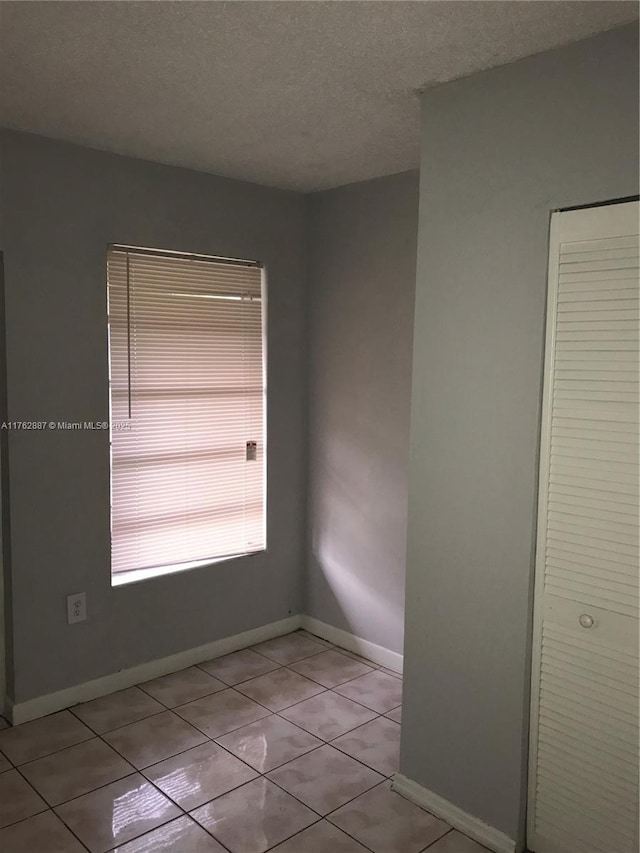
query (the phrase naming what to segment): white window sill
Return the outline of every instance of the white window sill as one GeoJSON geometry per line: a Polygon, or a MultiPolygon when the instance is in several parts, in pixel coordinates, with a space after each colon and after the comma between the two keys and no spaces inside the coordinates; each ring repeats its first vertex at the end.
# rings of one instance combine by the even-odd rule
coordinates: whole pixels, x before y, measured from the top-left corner
{"type": "Polygon", "coordinates": [[[171,565],[135,570],[127,572],[112,574],[111,581],[112,587],[119,587],[171,574],[175,574],[236,559],[258,553],[263,553],[265,549],[262,550],[242,553],[216,558],[171,565]]]}

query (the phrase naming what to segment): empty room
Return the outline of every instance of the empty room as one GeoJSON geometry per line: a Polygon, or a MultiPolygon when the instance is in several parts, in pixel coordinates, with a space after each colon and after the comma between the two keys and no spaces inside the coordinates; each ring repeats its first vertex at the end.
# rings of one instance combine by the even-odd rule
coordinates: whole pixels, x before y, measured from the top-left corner
{"type": "Polygon", "coordinates": [[[20,853],[637,853],[639,846],[639,300],[639,5],[627,0],[0,0],[0,852],[20,853]]]}

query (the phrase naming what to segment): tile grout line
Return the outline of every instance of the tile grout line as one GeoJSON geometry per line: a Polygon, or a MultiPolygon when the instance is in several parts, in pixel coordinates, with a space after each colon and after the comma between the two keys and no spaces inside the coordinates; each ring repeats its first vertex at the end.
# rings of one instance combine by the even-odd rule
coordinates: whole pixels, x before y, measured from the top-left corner
{"type": "MultiPolygon", "coordinates": [[[[170,819],[159,825],[153,831],[167,824],[184,816],[187,816],[203,829],[207,830],[193,818],[192,813],[198,809],[213,802],[221,797],[233,792],[237,791],[254,781],[263,778],[268,782],[275,785],[286,794],[294,799],[302,805],[309,809],[317,815],[319,821],[326,819],[327,817],[338,809],[356,799],[364,793],[369,790],[388,781],[389,777],[384,776],[384,774],[378,774],[384,777],[381,781],[359,793],[331,811],[324,815],[318,812],[310,806],[297,798],[295,795],[281,787],[276,781],[269,779],[267,774],[279,769],[292,761],[316,751],[320,749],[324,746],[331,746],[330,742],[326,741],[321,738],[317,738],[322,741],[321,744],[293,759],[288,760],[277,766],[272,768],[265,772],[260,771],[243,762],[247,767],[258,774],[258,776],[215,797],[195,807],[190,811],[185,810],[182,806],[158,787],[153,781],[149,779],[144,775],[144,771],[169,758],[173,758],[186,753],[191,749],[193,749],[206,744],[200,744],[182,751],[172,756],[169,756],[144,768],[139,769],[134,766],[114,747],[102,738],[99,734],[96,733],[96,739],[99,739],[109,747],[124,760],[126,761],[132,769],[132,772],[90,790],[70,799],[54,805],[50,805],[38,791],[34,788],[26,777],[24,777],[18,766],[12,768],[17,770],[19,774],[43,801],[47,807],[43,811],[14,822],[10,826],[16,825],[16,824],[35,816],[51,811],[72,833],[75,837],[75,834],[71,828],[58,813],[56,809],[71,802],[89,794],[94,793],[107,787],[115,782],[137,775],[140,776],[153,787],[158,790],[161,795],[166,798],[180,810],[181,814],[176,817],[170,819]]],[[[208,742],[213,743],[232,757],[242,761],[235,755],[213,739],[212,739],[205,735],[208,739],[208,742]]],[[[375,770],[352,756],[346,756],[368,768],[378,773],[380,772],[375,770]]],[[[56,752],[60,752],[65,749],[80,745],[86,741],[70,746],[56,752]]],[[[142,833],[142,835],[135,837],[129,841],[132,841],[147,833],[142,833]]],[[[216,841],[220,841],[216,837],[209,833],[216,841]]],[[[149,715],[151,716],[142,719],[149,719],[153,716],[158,716],[156,715],[149,715]]],[[[49,753],[46,758],[57,753],[49,753]]],[[[285,843],[283,842],[289,839],[284,839],[277,843],[285,843]]],[[[24,762],[26,764],[32,762],[24,762]]],[[[81,843],[86,847],[82,841],[81,843]]],[[[308,826],[314,825],[313,823],[308,826]]],[[[104,732],[107,734],[110,732],[104,732]]],[[[111,850],[115,848],[110,848],[111,850]]],[[[313,822],[317,823],[318,821],[313,822]]]]}
{"type": "MultiPolygon", "coordinates": [[[[118,751],[118,749],[111,744],[110,744],[101,736],[104,735],[109,734],[121,728],[125,728],[128,725],[132,725],[136,722],[141,722],[145,720],[151,719],[152,717],[157,716],[161,713],[163,713],[166,711],[173,711],[173,709],[169,708],[160,701],[162,700],[155,700],[162,704],[165,710],[161,711],[156,714],[152,714],[139,720],[129,724],[126,724],[125,725],[112,730],[110,730],[101,734],[98,733],[93,729],[85,723],[84,723],[95,735],[99,739],[109,747],[115,752],[133,768],[133,772],[127,776],[138,775],[142,777],[147,782],[153,786],[162,796],[166,798],[180,810],[183,813],[177,817],[158,825],[153,831],[169,823],[173,820],[177,820],[180,816],[187,816],[203,829],[217,841],[220,843],[218,838],[211,833],[209,833],[208,830],[196,821],[192,816],[192,812],[214,801],[220,797],[225,796],[225,795],[238,790],[253,781],[257,779],[264,778],[265,780],[274,784],[280,789],[284,791],[279,785],[272,780],[268,779],[266,773],[260,772],[262,771],[257,770],[244,762],[241,762],[255,772],[259,774],[255,779],[251,780],[240,785],[235,788],[230,789],[230,790],[211,799],[200,805],[191,810],[191,812],[187,811],[174,800],[164,792],[156,785],[155,785],[153,781],[149,779],[144,775],[144,771],[170,758],[173,758],[183,754],[189,751],[190,749],[197,748],[198,745],[186,749],[171,756],[164,758],[159,761],[144,768],[139,769],[132,765],[128,760],[122,753],[118,751]]],[[[217,742],[215,738],[212,738],[204,732],[194,726],[200,732],[208,739],[208,742],[213,743],[220,748],[223,749],[226,753],[239,760],[242,761],[242,759],[240,759],[229,750],[228,750],[221,744],[217,742]]],[[[78,798],[87,794],[93,793],[104,788],[109,786],[107,785],[113,784],[113,782],[110,782],[97,788],[93,789],[85,794],[79,795],[79,797],[72,798],[72,799],[63,803],[57,805],[56,808],[69,802],[73,802],[74,799],[80,799],[78,798]]],[[[307,753],[303,753],[303,755],[308,754],[321,748],[323,746],[328,745],[330,743],[321,738],[317,739],[321,741],[321,744],[315,747],[307,753]]],[[[275,712],[265,706],[261,705],[257,702],[255,703],[259,705],[269,711],[271,716],[277,716],[281,719],[286,719],[279,716],[278,712],[275,712]]],[[[290,793],[285,791],[285,793],[292,797],[298,802],[299,802],[307,808],[308,808],[316,814],[319,814],[313,809],[312,809],[301,801],[296,798],[295,796],[290,794],[290,793]]],[[[282,764],[270,769],[270,770],[266,772],[272,772],[277,769],[278,769],[290,762],[285,760],[282,764]]],[[[307,734],[312,734],[307,732],[299,726],[295,726],[295,723],[290,723],[292,721],[284,720],[307,734]]],[[[316,823],[326,818],[322,815],[318,815],[318,821],[313,822],[316,823]]],[[[143,837],[141,836],[147,833],[143,833],[139,836],[135,836],[132,840],[131,838],[130,841],[136,840],[138,838],[143,837]]],[[[54,811],[54,807],[51,807],[51,810],[62,820],[58,814],[54,811]]],[[[348,801],[344,805],[361,795],[362,794],[358,794],[357,796],[348,801]]],[[[228,734],[232,732],[227,732],[222,735],[218,737],[223,737],[228,734]]],[[[288,706],[282,709],[280,710],[287,710],[288,708],[294,706],[288,706]]],[[[240,695],[245,696],[240,691],[236,691],[240,695]]],[[[285,843],[283,842],[289,839],[283,839],[280,843],[285,843]]],[[[238,731],[241,727],[237,728],[232,731],[238,731]]],[[[329,692],[329,690],[325,688],[324,692],[329,692]]],[[[177,714],[175,715],[180,719],[183,719],[177,714]]],[[[120,777],[120,779],[127,778],[125,775],[124,777],[120,777]]],[[[224,691],[216,691],[216,693],[220,693],[224,691]]],[[[388,777],[383,780],[384,781],[388,781],[388,777]]],[[[207,695],[216,695],[214,693],[207,695]]],[[[314,695],[322,695],[320,693],[314,695]]],[[[116,849],[112,847],[110,850],[116,849]]],[[[79,720],[81,718],[75,717],[79,720]]],[[[384,784],[381,782],[377,784],[384,784]]],[[[286,668],[285,666],[280,668],[286,668]]],[[[232,686],[230,689],[234,689],[232,686]]],[[[250,698],[249,696],[244,698],[250,698]]],[[[305,699],[300,701],[306,701],[305,699]]],[[[84,722],[81,719],[80,722],[84,722]]],[[[362,764],[364,762],[358,762],[362,764]]],[[[373,769],[372,767],[367,769],[373,769]]],[[[202,698],[207,698],[205,697],[199,697],[202,698]]],[[[189,703],[183,703],[186,704],[191,704],[189,703]]],[[[293,703],[296,704],[301,704],[299,703],[293,703]]],[[[116,781],[121,781],[119,780],[113,780],[116,781]]],[[[312,696],[308,698],[313,698],[312,696]]],[[[197,699],[193,701],[198,701],[197,699]]],[[[180,707],[179,705],[175,707],[180,707]]],[[[261,719],[266,719],[266,717],[261,719]]],[[[203,743],[199,745],[204,745],[203,743]]],[[[50,754],[55,754],[54,752],[50,754]]],[[[301,755],[297,757],[302,757],[301,755]]],[[[367,766],[366,764],[362,766],[367,766]]],[[[377,719],[377,717],[373,719],[377,719]]],[[[62,750],[58,750],[58,752],[60,751],[62,750]]],[[[71,710],[72,709],[66,709],[71,710]]],[[[357,760],[358,759],[352,759],[357,760]]],[[[267,851],[264,852],[267,853],[267,851]]],[[[134,685],[137,686],[139,685],[134,685]]],[[[151,697],[154,698],[156,697],[151,697]]],[[[254,701],[256,700],[251,700],[254,701]]],[[[368,709],[371,710],[373,709],[368,709]]],[[[188,721],[183,721],[186,722],[188,721]]],[[[351,731],[353,730],[348,730],[351,731]]],[[[296,759],[291,759],[294,760],[296,759]]],[[[367,789],[370,790],[372,789],[367,789]]],[[[360,792],[363,793],[365,792],[360,792]]],[[[273,848],[268,848],[271,849],[273,848]]]]}
{"type": "Polygon", "coordinates": [[[359,797],[388,781],[386,777],[350,798],[325,814],[320,813],[315,809],[284,788],[276,781],[270,779],[264,774],[265,779],[273,784],[307,808],[319,815],[319,818],[323,820],[328,819],[329,815],[333,814],[337,811],[355,800],[359,797]]]}
{"type": "Polygon", "coordinates": [[[31,787],[45,804],[47,808],[42,811],[7,825],[8,826],[14,826],[33,817],[50,812],[56,817],[87,851],[91,852],[87,846],[55,811],[53,807],[49,803],[37,790],[24,775],[21,771],[19,766],[15,766],[14,768],[25,782],[31,787]]]}
{"type": "MultiPolygon", "coordinates": [[[[43,814],[50,810],[67,828],[75,838],[77,837],[73,831],[56,812],[54,809],[59,807],[82,797],[100,790],[116,782],[134,775],[140,776],[170,802],[180,811],[179,815],[155,827],[153,831],[185,816],[203,829],[220,844],[222,843],[212,833],[208,832],[205,827],[200,824],[193,818],[191,813],[201,807],[215,801],[221,797],[238,790],[253,781],[259,779],[263,779],[275,785],[286,794],[290,796],[297,802],[304,806],[318,816],[318,820],[298,832],[287,838],[280,841],[268,849],[269,850],[278,845],[284,843],[302,832],[312,826],[323,820],[327,820],[328,816],[332,814],[336,811],[352,802],[364,793],[374,788],[389,782],[390,777],[385,774],[381,773],[368,765],[364,762],[342,751],[339,747],[333,746],[332,742],[310,732],[281,716],[281,712],[289,709],[311,698],[322,695],[327,692],[331,692],[335,695],[347,700],[352,701],[376,715],[373,719],[354,727],[339,735],[331,740],[335,740],[358,729],[359,728],[381,718],[389,719],[383,716],[391,710],[384,712],[380,712],[348,697],[343,696],[333,689],[346,684],[371,673],[362,674],[337,684],[333,687],[329,688],[313,679],[291,669],[291,665],[300,661],[306,660],[328,651],[335,650],[339,651],[340,647],[331,646],[330,648],[325,648],[321,651],[300,659],[297,661],[292,661],[288,664],[282,664],[269,658],[265,655],[261,656],[273,663],[277,664],[277,667],[270,672],[275,672],[281,669],[286,669],[295,674],[310,681],[315,684],[323,688],[323,690],[311,697],[297,701],[278,710],[274,711],[256,700],[249,696],[245,696],[241,691],[236,689],[237,685],[245,683],[254,679],[248,679],[243,682],[238,682],[234,685],[228,685],[222,678],[218,678],[205,670],[201,670],[213,678],[217,678],[218,681],[225,685],[221,690],[214,691],[189,702],[174,706],[169,706],[164,702],[146,691],[141,685],[132,685],[142,691],[145,695],[149,696],[161,705],[163,710],[150,714],[130,723],[126,723],[121,726],[99,733],[77,715],[73,710],[78,705],[65,709],[71,713],[74,718],[78,720],[98,739],[117,754],[121,758],[132,768],[132,773],[123,775],[117,779],[100,786],[70,799],[54,806],[50,806],[47,802],[31,784],[27,778],[21,773],[18,765],[13,765],[10,759],[7,758],[12,768],[18,770],[19,774],[43,801],[47,807],[44,811],[37,814],[43,814]],[[317,746],[299,756],[293,759],[286,761],[279,765],[264,772],[257,770],[249,765],[221,744],[218,741],[178,714],[175,709],[199,700],[224,692],[227,688],[233,690],[241,696],[248,699],[268,711],[270,716],[276,716],[280,719],[285,721],[299,729],[299,730],[317,738],[321,743],[317,746]],[[325,815],[318,814],[318,812],[303,802],[272,780],[268,778],[267,774],[279,769],[287,764],[313,752],[319,750],[323,746],[330,746],[357,763],[378,774],[383,777],[381,781],[361,792],[329,812],[325,815]],[[174,758],[200,746],[205,745],[205,743],[212,743],[234,758],[240,761],[253,771],[259,774],[256,778],[247,782],[213,798],[188,812],[174,800],[166,794],[156,785],[144,775],[144,771],[171,758],[174,758]],[[207,740],[202,744],[197,744],[180,751],[171,756],[168,756],[143,768],[139,769],[132,765],[130,761],[116,748],[106,740],[103,736],[119,730],[129,725],[133,725],[138,722],[144,722],[167,711],[171,712],[174,716],[193,728],[204,736],[207,740]]],[[[89,738],[72,745],[64,747],[49,753],[32,760],[36,761],[56,754],[66,749],[85,743],[94,738],[89,738]]],[[[219,735],[220,738],[225,736],[244,727],[244,725],[237,728],[219,735]]],[[[133,841],[150,833],[146,832],[136,836],[125,843],[133,841]]],[[[379,671],[380,667],[374,664],[374,662],[370,662],[372,665],[371,672],[379,671]]],[[[257,654],[262,654],[251,647],[246,647],[257,654]]],[[[86,845],[78,837],[78,841],[87,849],[86,845]]],[[[9,825],[15,825],[22,822],[21,820],[9,825]]],[[[176,672],[182,672],[191,667],[186,667],[182,670],[176,672]]],[[[32,762],[23,762],[23,766],[32,762]]],[[[359,658],[363,662],[367,659],[359,658]]],[[[397,725],[396,721],[389,720],[397,725]]],[[[194,666],[199,668],[197,664],[191,666],[194,666]]],[[[265,676],[271,673],[264,673],[265,676]]],[[[110,850],[116,849],[113,846],[110,850]]],[[[397,680],[402,680],[399,676],[397,680]]],[[[25,818],[22,820],[27,820],[30,818],[25,818]]],[[[257,679],[262,676],[256,676],[257,679]]],[[[166,677],[162,675],[160,678],[166,677]]],[[[362,845],[367,849],[366,845],[362,845]]],[[[269,717],[264,717],[263,720],[269,717]]],[[[331,821],[326,822],[331,823],[331,821]]]]}
{"type": "MultiPolygon", "coordinates": [[[[75,833],[71,828],[58,813],[55,809],[72,802],[80,798],[89,794],[92,794],[107,787],[115,782],[117,782],[132,776],[138,775],[159,792],[160,795],[165,798],[179,810],[181,814],[164,822],[159,824],[155,827],[153,831],[160,828],[165,825],[184,816],[190,817],[191,820],[193,820],[188,812],[184,809],[170,797],[169,797],[157,786],[150,780],[145,776],[143,772],[131,764],[126,757],[110,744],[102,737],[102,734],[109,734],[113,731],[116,731],[117,729],[107,731],[101,734],[97,732],[93,729],[87,724],[83,721],[75,714],[73,712],[71,708],[67,709],[68,711],[94,734],[95,738],[100,740],[108,747],[111,749],[131,767],[132,771],[131,773],[128,773],[112,781],[91,789],[91,790],[58,804],[55,806],[50,806],[48,802],[39,793],[36,789],[31,786],[39,797],[46,803],[47,809],[39,814],[45,813],[47,810],[52,812],[75,837],[77,837],[75,833]]],[[[88,741],[81,741],[76,744],[72,744],[71,747],[64,747],[51,753],[49,753],[40,757],[43,758],[48,757],[56,754],[62,751],[67,748],[70,748],[74,746],[78,746],[88,741]]],[[[159,703],[163,705],[164,710],[144,717],[139,720],[133,722],[141,722],[147,720],[164,712],[171,709],[167,708],[162,702],[159,703]]],[[[29,780],[24,777],[20,770],[19,766],[14,765],[14,769],[18,771],[21,777],[29,784],[29,780]]],[[[124,843],[129,843],[129,841],[133,841],[148,833],[142,833],[138,835],[133,838],[124,843]]],[[[91,850],[78,837],[78,841],[91,853],[91,850]]],[[[27,820],[30,818],[28,817],[14,823],[10,824],[12,826],[22,822],[23,820],[27,820]]],[[[195,747],[189,747],[188,749],[175,754],[177,755],[182,754],[195,747]]],[[[208,736],[203,734],[208,740],[208,742],[214,742],[208,736]]],[[[110,847],[109,850],[110,851],[114,849],[120,845],[115,845],[115,847],[110,847]]],[[[126,725],[117,728],[124,728],[127,724],[126,725]]],[[[29,762],[24,762],[24,764],[31,763],[29,762]]],[[[194,821],[198,827],[197,821],[194,821]]],[[[171,758],[176,756],[168,756],[171,758]]],[[[139,685],[133,685],[137,687],[139,685]]],[[[204,745],[203,743],[198,745],[204,745]]],[[[33,760],[39,760],[38,758],[33,760]]],[[[161,759],[162,761],[167,759],[161,759]]],[[[153,764],[148,766],[154,766],[153,764]]],[[[91,740],[91,738],[86,740],[91,740]]],[[[219,839],[215,839],[216,841],[219,839]]]]}
{"type": "MultiPolygon", "coordinates": [[[[280,668],[287,669],[295,674],[307,679],[317,685],[324,688],[322,692],[331,691],[342,698],[347,699],[354,702],[362,707],[367,708],[367,710],[372,711],[378,715],[382,716],[399,707],[401,707],[401,703],[390,708],[385,711],[381,712],[366,705],[356,699],[351,698],[353,697],[344,696],[336,690],[337,687],[341,687],[367,675],[372,673],[366,673],[363,675],[359,675],[345,681],[337,684],[332,687],[327,687],[319,682],[314,680],[310,677],[302,675],[294,670],[290,669],[290,665],[281,665],[280,668]]],[[[262,705],[273,713],[279,713],[305,701],[308,699],[315,697],[311,696],[306,699],[300,700],[293,703],[289,706],[285,706],[278,711],[274,711],[266,706],[262,705]]],[[[245,696],[258,704],[263,704],[252,698],[254,697],[247,696],[239,690],[236,691],[242,694],[241,695],[245,696]]],[[[244,682],[239,682],[245,684],[249,681],[254,679],[250,679],[244,682]]],[[[231,689],[235,689],[237,685],[231,686],[230,685],[231,689]]],[[[396,679],[397,680],[402,681],[401,677],[396,679]]],[[[271,673],[264,673],[265,676],[271,673]]],[[[322,693],[317,693],[316,696],[322,693]]],[[[371,670],[374,671],[380,671],[378,670],[371,670]]],[[[263,676],[257,676],[258,678],[263,676]]]]}
{"type": "MultiPolygon", "coordinates": [[[[213,802],[221,797],[231,793],[238,790],[243,787],[259,779],[263,778],[267,781],[275,785],[302,805],[309,809],[318,815],[319,821],[326,819],[329,815],[336,811],[343,806],[348,804],[367,791],[382,784],[389,781],[389,777],[381,774],[373,768],[371,768],[363,762],[357,759],[352,756],[349,756],[345,753],[341,753],[367,768],[376,772],[384,778],[379,782],[364,791],[361,792],[334,809],[329,812],[325,815],[320,814],[314,809],[309,806],[305,803],[300,800],[294,795],[282,788],[278,783],[273,780],[268,778],[267,774],[273,772],[298,758],[303,757],[312,753],[318,750],[324,746],[329,746],[332,744],[330,742],[325,740],[322,738],[317,738],[321,741],[320,745],[319,745],[304,753],[300,756],[297,756],[296,758],[285,761],[281,764],[274,767],[265,772],[260,771],[250,765],[246,764],[246,762],[242,762],[253,771],[259,774],[255,779],[249,780],[236,787],[213,798],[201,804],[190,811],[187,811],[161,789],[156,785],[155,785],[153,781],[149,779],[145,776],[144,771],[170,758],[174,758],[187,752],[191,749],[193,749],[205,744],[197,745],[193,747],[190,747],[172,756],[168,756],[167,758],[159,759],[161,760],[144,768],[139,769],[130,764],[129,760],[113,746],[103,739],[102,736],[96,733],[96,736],[117,753],[124,760],[128,762],[133,769],[133,773],[129,774],[130,776],[137,775],[141,776],[146,781],[159,791],[162,796],[165,797],[178,808],[180,809],[183,814],[177,817],[180,817],[184,815],[188,816],[199,826],[204,829],[208,832],[208,830],[200,824],[193,818],[192,813],[198,809],[213,802]]],[[[228,750],[221,744],[220,744],[214,739],[202,732],[208,739],[208,742],[214,743],[217,746],[222,749],[228,754],[238,760],[243,761],[240,759],[235,754],[228,750]]],[[[113,783],[114,782],[110,782],[106,784],[85,793],[93,793],[113,783]]],[[[84,796],[87,794],[83,794],[64,803],[58,804],[56,808],[69,802],[73,802],[74,799],[79,799],[80,796],[84,796]]],[[[177,820],[179,818],[174,818],[156,827],[157,830],[161,826],[165,825],[173,820],[177,820]]],[[[154,716],[157,716],[157,714],[153,714],[137,722],[141,722],[146,719],[149,719],[154,716]]],[[[279,716],[278,712],[271,712],[271,716],[279,716]]],[[[217,842],[219,839],[211,833],[209,833],[217,842]]],[[[310,734],[300,727],[296,726],[298,728],[305,733],[310,734]]],[[[277,843],[285,843],[283,842],[289,839],[284,839],[277,843]]],[[[373,719],[379,719],[382,715],[378,714],[379,715],[373,719]]],[[[347,734],[351,731],[356,730],[354,729],[344,733],[347,734]]],[[[143,836],[136,836],[133,840],[143,836]]],[[[112,732],[104,732],[104,734],[108,734],[112,732]]],[[[126,776],[119,778],[123,779],[128,777],[126,776]]],[[[55,811],[53,812],[59,817],[60,817],[55,811]]],[[[240,729],[235,729],[232,731],[237,731],[240,729]]],[[[51,807],[51,810],[54,810],[54,807],[51,807]]],[[[291,722],[291,724],[295,726],[295,724],[291,722]]],[[[224,737],[224,734],[219,737],[224,737]]],[[[329,692],[327,689],[325,692],[329,692]]],[[[221,690],[216,692],[222,692],[221,690]]],[[[315,695],[321,695],[320,693],[315,695]]],[[[167,708],[166,710],[172,710],[167,708]]],[[[158,713],[164,713],[163,711],[158,713]]],[[[372,720],[368,722],[374,722],[372,720]]],[[[208,694],[211,695],[216,695],[214,694],[208,694]]],[[[113,780],[116,781],[121,781],[119,780],[113,780]]],[[[314,825],[313,823],[309,826],[314,825]]],[[[306,701],[305,699],[301,701],[306,701]]],[[[260,707],[265,707],[264,705],[260,707]]],[[[286,710],[285,708],[281,710],[286,710]]],[[[290,722],[289,720],[285,722],[290,722]]],[[[238,728],[243,728],[242,726],[238,728]]],[[[271,847],[267,849],[272,849],[271,847]]],[[[317,823],[318,821],[313,822],[317,823]]],[[[112,850],[113,848],[109,848],[112,850]]],[[[341,750],[338,751],[342,752],[341,750]]],[[[261,719],[267,719],[266,718],[261,719]]],[[[124,727],[119,728],[125,728],[124,727]]],[[[117,730],[112,731],[118,731],[117,730]]],[[[267,851],[264,852],[267,853],[267,851]]]]}
{"type": "MultiPolygon", "coordinates": [[[[441,840],[454,831],[453,827],[447,824],[450,828],[438,838],[425,847],[420,853],[427,853],[427,851],[441,840]]],[[[486,852],[489,853],[489,851],[486,852]]]]}
{"type": "MultiPolygon", "coordinates": [[[[48,809],[54,811],[55,809],[67,804],[86,795],[103,789],[116,782],[129,777],[129,776],[140,775],[164,796],[169,798],[173,802],[180,808],[182,808],[171,798],[167,795],[149,779],[145,775],[145,771],[166,761],[180,756],[185,754],[191,750],[207,744],[205,743],[212,743],[217,746],[230,756],[239,761],[251,770],[266,778],[267,774],[279,769],[295,760],[318,750],[324,746],[330,746],[349,758],[355,761],[368,769],[373,771],[384,777],[385,781],[392,777],[384,774],[367,764],[363,761],[350,755],[334,745],[334,741],[345,735],[350,734],[363,726],[382,718],[385,715],[374,712],[376,715],[373,719],[358,725],[337,736],[331,740],[327,740],[306,730],[289,720],[281,716],[279,712],[274,712],[262,705],[259,707],[263,707],[271,712],[267,716],[260,718],[253,722],[260,722],[260,721],[268,718],[268,716],[276,716],[303,732],[317,738],[321,743],[298,756],[292,759],[288,759],[264,772],[257,769],[241,759],[230,750],[226,748],[223,744],[219,743],[218,739],[246,727],[242,726],[223,733],[216,737],[212,737],[205,732],[193,725],[189,723],[177,714],[175,716],[195,729],[208,739],[203,743],[194,745],[168,756],[162,758],[142,768],[138,768],[130,762],[123,753],[105,739],[102,735],[107,735],[125,728],[129,725],[133,725],[139,722],[143,722],[151,719],[155,716],[159,716],[160,714],[173,711],[174,709],[164,706],[164,710],[157,713],[148,715],[148,716],[116,728],[102,733],[97,732],[85,723],[95,737],[93,738],[89,738],[83,741],[63,747],[51,753],[48,753],[31,761],[25,762],[19,765],[14,765],[9,769],[14,769],[18,771],[20,775],[35,792],[46,804],[48,809]],[[54,805],[50,805],[44,798],[22,773],[20,768],[45,758],[49,758],[61,752],[89,742],[90,741],[95,739],[99,740],[103,743],[129,765],[131,772],[123,775],[118,778],[100,785],[74,797],[63,801],[54,805]]],[[[205,805],[219,797],[215,797],[201,805],[205,805]]],[[[231,789],[227,793],[240,787],[248,783],[242,783],[244,784],[231,789]]],[[[280,710],[288,710],[289,708],[295,706],[288,706],[280,710]]],[[[331,692],[329,688],[323,692],[331,692]]],[[[189,814],[190,813],[182,809],[185,814],[189,814]]],[[[72,713],[72,709],[65,709],[68,710],[72,713]]],[[[216,694],[207,694],[211,696],[216,694]]],[[[247,725],[251,725],[254,723],[249,723],[247,725]]],[[[224,796],[224,794],[220,794],[219,796],[224,796]]],[[[17,821],[14,823],[18,823],[22,821],[17,821]]]]}
{"type": "Polygon", "coordinates": [[[15,825],[25,820],[43,813],[51,809],[50,805],[21,772],[18,766],[13,766],[11,769],[15,770],[22,779],[35,793],[42,801],[45,804],[46,808],[41,811],[16,821],[6,824],[7,827],[15,825]]]}

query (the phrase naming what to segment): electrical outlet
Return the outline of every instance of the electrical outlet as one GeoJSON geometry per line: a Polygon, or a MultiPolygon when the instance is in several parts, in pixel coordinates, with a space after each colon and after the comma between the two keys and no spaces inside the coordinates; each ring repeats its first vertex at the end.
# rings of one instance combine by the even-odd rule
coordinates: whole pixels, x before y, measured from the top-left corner
{"type": "Polygon", "coordinates": [[[67,618],[68,624],[72,624],[84,621],[87,619],[86,592],[82,592],[67,596],[67,618]]]}

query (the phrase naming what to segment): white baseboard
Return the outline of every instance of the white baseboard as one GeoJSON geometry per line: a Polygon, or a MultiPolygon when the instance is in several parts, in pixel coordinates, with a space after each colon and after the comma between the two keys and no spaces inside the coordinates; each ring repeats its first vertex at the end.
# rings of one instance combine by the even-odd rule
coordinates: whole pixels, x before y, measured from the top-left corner
{"type": "Polygon", "coordinates": [[[19,703],[9,703],[9,718],[14,725],[29,721],[95,698],[100,697],[154,678],[172,673],[192,665],[206,661],[296,630],[301,627],[302,618],[299,614],[281,620],[160,659],[145,663],[75,686],[19,703]]]}
{"type": "Polygon", "coordinates": [[[392,789],[412,802],[428,811],[495,853],[516,853],[516,842],[505,834],[436,794],[401,774],[396,774],[392,783],[392,789]]]}
{"type": "Polygon", "coordinates": [[[384,666],[398,673],[402,673],[403,667],[403,655],[395,652],[343,630],[306,615],[301,616],[301,627],[307,631],[338,646],[384,666]]]}
{"type": "Polygon", "coordinates": [[[149,662],[49,694],[18,703],[8,702],[8,718],[16,725],[56,712],[82,702],[88,701],[226,654],[302,628],[338,646],[367,658],[396,672],[401,673],[403,660],[402,655],[313,618],[303,615],[297,615],[225,638],[157,660],[149,662]]]}

